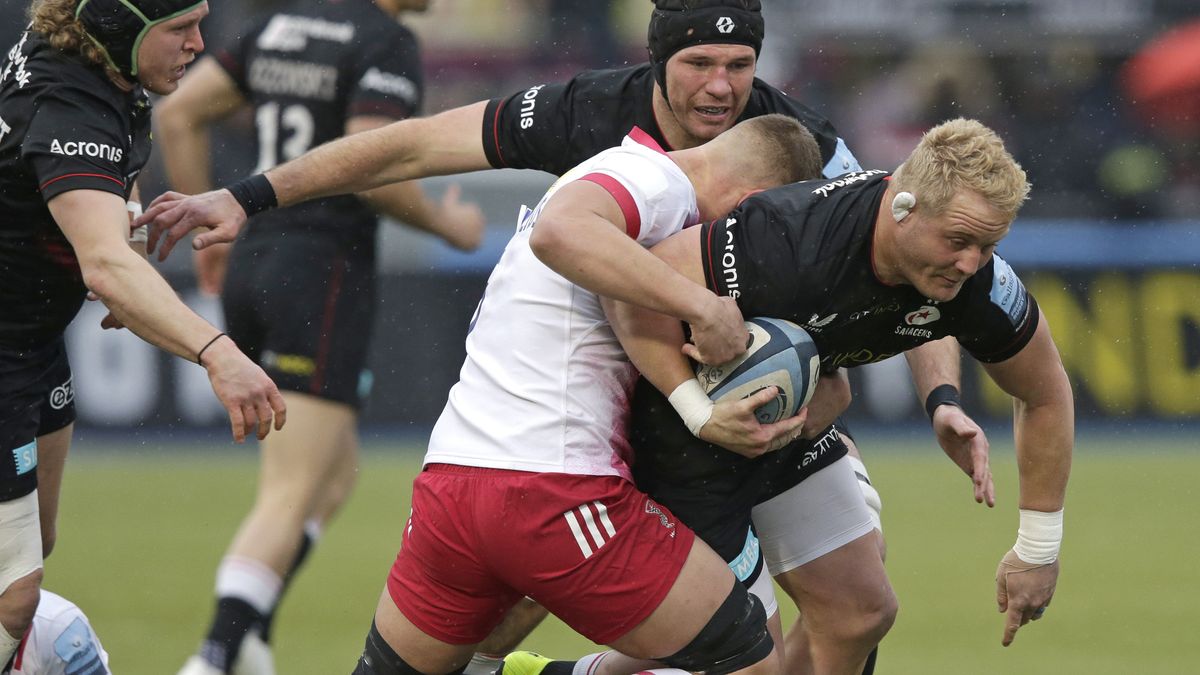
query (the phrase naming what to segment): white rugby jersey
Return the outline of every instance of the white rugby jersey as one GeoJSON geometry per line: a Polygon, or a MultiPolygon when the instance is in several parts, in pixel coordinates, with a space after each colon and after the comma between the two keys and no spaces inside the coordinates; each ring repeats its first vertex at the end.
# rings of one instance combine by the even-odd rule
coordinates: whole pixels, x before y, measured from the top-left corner
{"type": "Polygon", "coordinates": [[[62,597],[46,590],[41,590],[40,602],[31,628],[23,640],[13,663],[12,675],[109,675],[108,654],[103,648],[82,611],[74,604],[62,597]]]}
{"type": "Polygon", "coordinates": [[[581,178],[601,185],[618,201],[625,216],[628,235],[647,248],[699,220],[695,191],[684,173],[647,134],[635,128],[619,147],[606,150],[562,175],[532,211],[522,206],[515,233],[489,279],[466,341],[466,360],[431,437],[425,462],[529,471],[631,477],[627,462],[630,452],[626,431],[630,394],[637,375],[607,321],[597,295],[568,281],[537,260],[528,241],[542,207],[561,186],[581,178]]]}

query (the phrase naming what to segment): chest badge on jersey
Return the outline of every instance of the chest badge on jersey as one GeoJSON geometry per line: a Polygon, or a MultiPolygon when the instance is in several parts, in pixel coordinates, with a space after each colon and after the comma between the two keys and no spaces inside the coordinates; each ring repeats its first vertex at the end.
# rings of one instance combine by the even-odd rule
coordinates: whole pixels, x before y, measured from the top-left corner
{"type": "Polygon", "coordinates": [[[905,315],[905,324],[912,326],[919,326],[928,324],[936,321],[942,317],[939,310],[936,306],[925,305],[919,309],[905,315]]]}

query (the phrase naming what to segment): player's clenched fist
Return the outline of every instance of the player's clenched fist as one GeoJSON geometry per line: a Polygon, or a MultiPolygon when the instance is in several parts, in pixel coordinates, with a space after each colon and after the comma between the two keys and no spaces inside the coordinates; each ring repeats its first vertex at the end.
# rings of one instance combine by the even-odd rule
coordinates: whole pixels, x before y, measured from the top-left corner
{"type": "Polygon", "coordinates": [[[746,351],[750,335],[734,298],[713,296],[709,311],[705,311],[703,320],[690,323],[692,343],[684,345],[684,354],[701,363],[712,365],[727,363],[746,351]]]}
{"type": "Polygon", "coordinates": [[[286,405],[275,384],[260,367],[255,364],[238,349],[231,339],[222,335],[204,349],[200,359],[201,363],[207,370],[214,392],[229,414],[234,440],[239,443],[243,442],[248,434],[255,433],[260,441],[269,434],[273,421],[275,430],[281,429],[286,421],[286,405]]]}

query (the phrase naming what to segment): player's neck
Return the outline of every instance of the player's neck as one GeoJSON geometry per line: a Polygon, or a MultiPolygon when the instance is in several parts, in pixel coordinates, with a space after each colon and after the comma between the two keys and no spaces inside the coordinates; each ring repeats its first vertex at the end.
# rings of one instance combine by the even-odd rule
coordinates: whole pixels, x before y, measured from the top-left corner
{"type": "MultiPolygon", "coordinates": [[[[887,210],[880,208],[876,218],[872,233],[871,258],[871,263],[874,274],[880,282],[890,285],[895,285],[906,283],[896,256],[896,236],[898,232],[898,224],[887,210]]],[[[885,192],[885,198],[889,195],[885,192]]]]}

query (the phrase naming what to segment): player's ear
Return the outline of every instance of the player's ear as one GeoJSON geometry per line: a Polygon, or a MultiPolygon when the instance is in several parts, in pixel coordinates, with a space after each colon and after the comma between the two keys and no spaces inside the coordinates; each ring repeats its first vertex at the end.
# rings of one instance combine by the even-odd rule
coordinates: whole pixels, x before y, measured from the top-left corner
{"type": "Polygon", "coordinates": [[[896,194],[891,205],[891,212],[896,222],[898,223],[906,218],[915,207],[917,203],[915,196],[911,192],[903,191],[896,194]]]}

